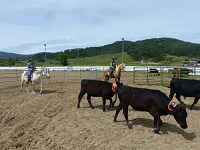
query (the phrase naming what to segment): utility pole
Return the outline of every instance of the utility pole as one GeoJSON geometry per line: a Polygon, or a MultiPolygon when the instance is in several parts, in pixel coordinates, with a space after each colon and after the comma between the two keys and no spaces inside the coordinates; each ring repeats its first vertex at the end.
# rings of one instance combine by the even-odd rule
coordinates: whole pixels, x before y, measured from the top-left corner
{"type": "Polygon", "coordinates": [[[45,48],[45,64],[46,62],[46,44],[44,44],[45,48]]]}
{"type": "Polygon", "coordinates": [[[122,64],[124,61],[124,53],[123,55],[124,51],[124,38],[122,38],[122,64]]]}

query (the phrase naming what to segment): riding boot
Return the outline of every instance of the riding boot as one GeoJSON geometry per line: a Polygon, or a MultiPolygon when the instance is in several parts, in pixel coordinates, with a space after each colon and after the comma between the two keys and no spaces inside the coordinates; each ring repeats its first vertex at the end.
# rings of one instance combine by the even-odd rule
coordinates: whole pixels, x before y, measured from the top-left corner
{"type": "Polygon", "coordinates": [[[27,85],[28,84],[32,82],[31,79],[28,79],[27,85]]]}
{"type": "Polygon", "coordinates": [[[110,74],[110,78],[112,78],[113,74],[112,76],[112,71],[110,74]]]}

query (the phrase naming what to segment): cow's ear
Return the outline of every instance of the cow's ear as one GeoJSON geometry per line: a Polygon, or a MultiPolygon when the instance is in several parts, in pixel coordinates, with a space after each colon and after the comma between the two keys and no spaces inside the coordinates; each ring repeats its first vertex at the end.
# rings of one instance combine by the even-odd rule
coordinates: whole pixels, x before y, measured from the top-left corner
{"type": "Polygon", "coordinates": [[[169,111],[173,111],[174,109],[177,105],[175,102],[171,101],[170,102],[168,105],[168,109],[169,111]]]}
{"type": "Polygon", "coordinates": [[[123,83],[121,83],[118,81],[116,81],[116,84],[119,86],[123,86],[123,83]]]}

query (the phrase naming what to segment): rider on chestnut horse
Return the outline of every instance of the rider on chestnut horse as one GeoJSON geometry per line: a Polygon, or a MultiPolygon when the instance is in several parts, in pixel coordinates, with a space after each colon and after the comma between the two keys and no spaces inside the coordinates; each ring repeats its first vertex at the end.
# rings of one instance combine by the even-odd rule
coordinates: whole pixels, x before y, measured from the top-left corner
{"type": "Polygon", "coordinates": [[[114,72],[116,68],[116,64],[114,60],[114,58],[112,58],[112,61],[110,63],[110,78],[114,77],[113,76],[113,72],[114,72]]]}

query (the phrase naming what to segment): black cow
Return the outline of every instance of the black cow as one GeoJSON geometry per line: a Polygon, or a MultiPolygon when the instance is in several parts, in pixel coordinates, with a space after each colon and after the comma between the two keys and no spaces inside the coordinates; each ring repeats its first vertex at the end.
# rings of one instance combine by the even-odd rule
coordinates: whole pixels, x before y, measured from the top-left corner
{"type": "Polygon", "coordinates": [[[155,133],[159,133],[162,122],[160,116],[169,114],[173,115],[175,119],[180,125],[183,129],[187,128],[187,124],[186,120],[187,114],[185,106],[186,105],[176,104],[169,99],[164,93],[159,90],[155,90],[142,88],[139,88],[127,86],[119,86],[117,90],[120,103],[117,107],[114,119],[115,122],[120,111],[123,109],[123,113],[127,123],[128,127],[130,128],[132,127],[128,119],[128,109],[129,105],[135,110],[142,111],[146,111],[150,113],[154,118],[154,128],[155,133]]]}
{"type": "Polygon", "coordinates": [[[159,76],[160,74],[158,70],[159,69],[154,68],[150,68],[149,71],[149,76],[154,75],[155,76],[159,76]]]}
{"type": "Polygon", "coordinates": [[[196,80],[184,79],[176,78],[172,78],[172,80],[170,82],[170,93],[169,98],[172,100],[175,93],[177,95],[175,96],[180,103],[184,103],[181,100],[181,95],[186,98],[187,97],[195,97],[193,104],[190,107],[191,111],[192,110],[195,104],[199,101],[200,97],[200,81],[196,80]]]}
{"type": "Polygon", "coordinates": [[[116,84],[110,83],[105,81],[95,80],[83,79],[81,82],[81,89],[78,98],[78,102],[77,107],[80,108],[80,102],[85,93],[87,93],[87,99],[90,106],[93,110],[94,107],[91,102],[91,96],[96,97],[102,97],[103,103],[103,111],[105,111],[105,109],[106,99],[110,100],[110,104],[108,108],[108,109],[112,107],[112,98],[116,92],[117,89],[117,84],[118,84],[119,86],[119,82],[116,84]]]}

